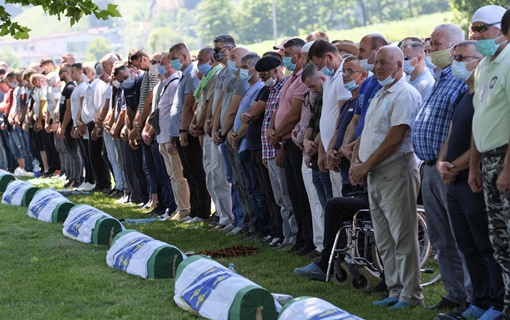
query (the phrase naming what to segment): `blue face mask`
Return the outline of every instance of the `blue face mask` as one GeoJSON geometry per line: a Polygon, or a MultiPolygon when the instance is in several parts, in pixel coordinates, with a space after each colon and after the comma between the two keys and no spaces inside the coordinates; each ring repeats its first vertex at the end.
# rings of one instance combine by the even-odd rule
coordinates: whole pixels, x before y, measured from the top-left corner
{"type": "Polygon", "coordinates": [[[239,73],[240,77],[241,82],[242,81],[246,81],[250,79],[252,77],[249,74],[249,70],[245,69],[241,69],[239,73]]]}
{"type": "Polygon", "coordinates": [[[396,67],[396,65],[395,65],[392,71],[388,77],[383,80],[378,80],[378,83],[383,87],[385,87],[392,84],[395,80],[395,79],[392,75],[396,67]]]}
{"type": "Polygon", "coordinates": [[[180,63],[179,59],[174,59],[176,60],[171,60],[171,64],[174,70],[175,69],[176,71],[180,71],[183,65],[184,64],[180,63]]]}
{"type": "Polygon", "coordinates": [[[283,57],[283,64],[286,69],[290,71],[294,71],[296,68],[296,64],[292,63],[292,57],[283,57]]]}
{"type": "Polygon", "coordinates": [[[507,40],[501,43],[497,44],[494,42],[499,39],[503,37],[503,35],[494,39],[477,40],[476,43],[477,51],[486,56],[493,57],[501,45],[507,42],[507,40]]]}
{"type": "Polygon", "coordinates": [[[356,82],[356,80],[353,80],[347,83],[344,83],[345,90],[346,88],[348,91],[352,91],[359,87],[359,86],[356,82]]]}
{"type": "Polygon", "coordinates": [[[321,70],[321,71],[324,75],[328,77],[332,77],[334,75],[335,71],[330,69],[326,66],[324,66],[321,70]]]}
{"type": "Polygon", "coordinates": [[[165,67],[166,66],[158,65],[157,69],[159,73],[161,76],[165,76],[167,73],[167,71],[165,67]]]}
{"type": "Polygon", "coordinates": [[[417,59],[415,58],[408,60],[404,60],[403,69],[404,67],[404,72],[408,75],[409,75],[415,70],[415,66],[411,66],[410,64],[412,60],[417,59]]]}
{"type": "MultiPolygon", "coordinates": [[[[468,71],[466,67],[467,63],[463,61],[459,62],[454,60],[451,65],[451,71],[453,76],[457,79],[461,81],[465,82],[469,79],[473,72],[474,71],[468,71]]],[[[470,62],[470,63],[478,60],[479,59],[471,61],[470,62]]]]}
{"type": "Polygon", "coordinates": [[[437,68],[437,66],[432,63],[432,58],[430,56],[426,56],[425,59],[425,64],[429,69],[433,69],[432,70],[437,68]]]}
{"type": "Polygon", "coordinates": [[[235,67],[235,62],[231,60],[228,60],[227,65],[228,65],[228,69],[234,74],[237,73],[238,69],[238,68],[235,67]]]}
{"type": "Polygon", "coordinates": [[[210,66],[208,62],[205,63],[197,66],[197,67],[200,73],[205,76],[212,68],[212,66],[210,66]]]}
{"type": "Polygon", "coordinates": [[[129,78],[125,80],[124,80],[122,84],[122,87],[128,89],[134,88],[133,87],[135,83],[135,80],[133,78],[129,78]]]}

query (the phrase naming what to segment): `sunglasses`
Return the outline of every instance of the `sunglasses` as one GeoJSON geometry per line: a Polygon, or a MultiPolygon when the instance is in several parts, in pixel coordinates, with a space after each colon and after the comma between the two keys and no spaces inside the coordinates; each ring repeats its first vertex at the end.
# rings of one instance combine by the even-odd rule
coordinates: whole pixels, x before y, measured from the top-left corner
{"type": "Polygon", "coordinates": [[[222,48],[214,48],[214,52],[218,53],[221,52],[221,54],[223,50],[227,48],[231,48],[229,46],[225,46],[222,48]]]}
{"type": "Polygon", "coordinates": [[[487,24],[483,23],[475,25],[471,25],[471,29],[474,33],[475,32],[481,33],[485,31],[491,26],[495,25],[501,22],[496,22],[494,23],[487,24]]]}
{"type": "Polygon", "coordinates": [[[467,55],[452,55],[451,58],[452,61],[462,62],[466,58],[472,58],[477,60],[481,59],[479,57],[467,55]]]}

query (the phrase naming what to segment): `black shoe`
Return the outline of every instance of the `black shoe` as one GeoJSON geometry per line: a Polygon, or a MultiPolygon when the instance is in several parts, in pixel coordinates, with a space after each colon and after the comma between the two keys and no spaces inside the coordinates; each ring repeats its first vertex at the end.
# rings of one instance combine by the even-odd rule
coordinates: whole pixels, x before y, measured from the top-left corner
{"type": "Polygon", "coordinates": [[[153,210],[151,210],[148,214],[152,216],[159,216],[165,213],[166,211],[167,210],[163,207],[155,207],[157,208],[153,208],[153,210]]]}
{"type": "Polygon", "coordinates": [[[439,303],[434,305],[429,306],[428,308],[432,310],[451,310],[458,309],[462,308],[463,311],[465,309],[463,305],[452,301],[443,297],[439,303]]]}
{"type": "Polygon", "coordinates": [[[383,278],[375,287],[369,290],[364,291],[365,294],[368,295],[379,293],[384,293],[388,292],[386,283],[385,282],[383,278]]]}
{"type": "Polygon", "coordinates": [[[119,197],[123,196],[123,191],[121,191],[117,189],[115,189],[111,190],[108,194],[108,197],[115,197],[119,198],[119,197]]]}

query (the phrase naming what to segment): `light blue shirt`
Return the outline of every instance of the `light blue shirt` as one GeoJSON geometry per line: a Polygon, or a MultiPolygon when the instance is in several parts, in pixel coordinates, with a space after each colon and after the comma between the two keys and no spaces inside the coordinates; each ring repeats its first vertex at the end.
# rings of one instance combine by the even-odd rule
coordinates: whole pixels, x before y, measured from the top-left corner
{"type": "MultiPolygon", "coordinates": [[[[235,119],[233,129],[234,133],[238,131],[242,124],[241,117],[242,114],[247,111],[256,99],[260,91],[264,86],[264,85],[260,80],[250,87],[246,93],[241,100],[235,119]]],[[[242,139],[240,145],[239,152],[243,152],[249,148],[249,145],[245,135],[242,139]]]]}
{"type": "Polygon", "coordinates": [[[199,82],[196,71],[196,66],[193,62],[183,71],[177,88],[177,93],[175,96],[172,106],[170,110],[170,124],[169,137],[179,137],[179,131],[182,119],[182,111],[185,100],[187,94],[193,94],[198,86],[199,82]]]}

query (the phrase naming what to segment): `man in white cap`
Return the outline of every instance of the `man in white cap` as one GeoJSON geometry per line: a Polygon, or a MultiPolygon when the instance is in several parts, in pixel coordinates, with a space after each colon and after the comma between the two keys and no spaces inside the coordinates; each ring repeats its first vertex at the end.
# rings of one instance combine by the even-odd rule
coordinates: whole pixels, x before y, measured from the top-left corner
{"type": "Polygon", "coordinates": [[[510,134],[510,111],[508,107],[510,103],[510,66],[508,62],[510,58],[510,49],[501,29],[501,22],[506,10],[501,6],[489,5],[478,9],[472,17],[471,29],[476,40],[477,51],[486,56],[479,64],[475,72],[475,93],[473,101],[475,111],[473,118],[473,138],[471,151],[469,183],[474,193],[484,191],[489,224],[489,236],[495,251],[494,256],[503,269],[503,279],[505,287],[504,308],[502,314],[496,319],[508,319],[510,315],[510,252],[509,247],[510,235],[509,231],[510,221],[510,166],[507,162],[510,158],[508,146],[510,134]]]}

